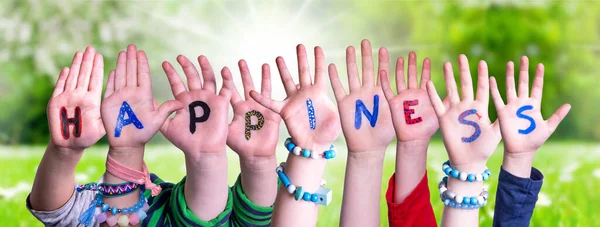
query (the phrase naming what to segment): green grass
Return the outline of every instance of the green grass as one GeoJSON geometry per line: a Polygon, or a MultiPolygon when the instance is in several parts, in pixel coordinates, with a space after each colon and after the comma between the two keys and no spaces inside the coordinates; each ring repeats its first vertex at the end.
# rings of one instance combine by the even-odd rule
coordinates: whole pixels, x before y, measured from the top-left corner
{"type": "MultiPolygon", "coordinates": [[[[600,220],[596,216],[600,201],[600,164],[600,145],[570,142],[548,143],[538,151],[534,165],[544,173],[545,178],[539,201],[532,219],[532,226],[600,226],[600,220]]],[[[0,147],[0,219],[3,226],[43,226],[25,209],[25,200],[34,178],[35,171],[44,151],[44,147],[0,147]]],[[[145,158],[150,170],[166,180],[177,181],[185,175],[185,167],[182,153],[170,145],[153,145],[148,147],[145,158]]],[[[339,149],[339,157],[329,161],[325,175],[329,187],[333,189],[334,197],[331,206],[320,208],[319,226],[338,226],[341,207],[345,162],[344,150],[339,149]]],[[[443,205],[439,199],[436,186],[442,175],[440,164],[447,159],[441,142],[433,142],[428,153],[428,169],[431,199],[438,223],[440,222],[443,205]]],[[[87,150],[76,170],[79,184],[97,180],[103,173],[107,147],[98,146],[87,150]]],[[[384,197],[388,179],[394,171],[394,145],[388,148],[382,181],[381,212],[382,225],[387,227],[387,210],[384,197]]],[[[493,172],[492,180],[488,181],[491,195],[495,195],[495,190],[497,183],[497,175],[502,159],[501,147],[489,160],[488,166],[493,172]]],[[[491,196],[490,204],[480,211],[480,226],[491,226],[495,196],[491,196]]],[[[229,182],[233,183],[239,173],[238,157],[229,150],[229,182]]],[[[287,155],[281,147],[278,153],[278,159],[283,160],[287,155]]],[[[345,147],[342,143],[339,148],[345,147]]]]}

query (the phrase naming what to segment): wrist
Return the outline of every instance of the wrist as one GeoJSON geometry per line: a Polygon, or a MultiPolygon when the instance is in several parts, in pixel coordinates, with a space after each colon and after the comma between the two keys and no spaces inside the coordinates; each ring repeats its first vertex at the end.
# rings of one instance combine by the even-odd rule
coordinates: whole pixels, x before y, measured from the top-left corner
{"type": "Polygon", "coordinates": [[[530,178],[531,174],[532,164],[535,152],[531,152],[511,153],[505,151],[503,161],[502,168],[513,175],[523,178],[530,178]]]}
{"type": "Polygon", "coordinates": [[[429,145],[430,141],[429,139],[425,140],[421,140],[403,141],[398,141],[397,144],[398,149],[397,150],[398,153],[401,154],[420,153],[424,151],[426,152],[429,145]]]}
{"type": "Polygon", "coordinates": [[[48,143],[47,150],[55,154],[65,158],[69,158],[73,157],[74,158],[78,158],[82,156],[84,149],[76,149],[65,147],[60,147],[55,144],[52,141],[48,143]]]}
{"type": "Polygon", "coordinates": [[[277,164],[277,162],[275,154],[274,154],[270,156],[240,156],[240,166],[242,171],[255,172],[267,172],[271,173],[273,171],[277,164]]]}
{"type": "Polygon", "coordinates": [[[143,162],[144,151],[144,147],[116,147],[110,146],[109,149],[108,155],[113,159],[122,165],[132,169],[141,171],[143,162]]]}

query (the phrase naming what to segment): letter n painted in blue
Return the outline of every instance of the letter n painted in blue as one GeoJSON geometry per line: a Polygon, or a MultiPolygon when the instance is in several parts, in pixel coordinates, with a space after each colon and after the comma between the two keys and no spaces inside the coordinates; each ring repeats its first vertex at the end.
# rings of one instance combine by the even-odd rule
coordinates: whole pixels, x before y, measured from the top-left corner
{"type": "Polygon", "coordinates": [[[371,113],[360,99],[356,100],[356,101],[355,124],[356,125],[354,125],[356,129],[360,129],[361,128],[362,120],[362,114],[364,114],[367,119],[372,127],[375,127],[377,120],[378,116],[379,100],[379,96],[375,94],[374,99],[374,108],[373,113],[371,113]]]}
{"type": "Polygon", "coordinates": [[[533,118],[529,116],[523,114],[524,111],[533,109],[533,106],[529,105],[526,105],[519,108],[516,113],[517,117],[525,119],[529,121],[530,123],[529,127],[523,130],[524,129],[520,129],[518,130],[519,134],[528,134],[532,132],[536,127],[536,124],[533,118]]]}
{"type": "Polygon", "coordinates": [[[135,114],[127,102],[123,102],[122,106],[121,106],[119,115],[118,116],[115,131],[115,137],[120,137],[122,129],[125,126],[132,124],[138,129],[143,129],[144,127],[135,114]],[[125,114],[127,114],[129,118],[125,120],[125,114]]]}

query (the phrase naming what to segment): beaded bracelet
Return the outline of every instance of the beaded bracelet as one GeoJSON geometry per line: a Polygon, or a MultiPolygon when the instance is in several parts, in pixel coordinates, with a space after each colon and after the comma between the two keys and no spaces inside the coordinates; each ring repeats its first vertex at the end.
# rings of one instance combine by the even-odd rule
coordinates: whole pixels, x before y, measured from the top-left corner
{"type": "Polygon", "coordinates": [[[139,190],[139,201],[134,205],[130,207],[120,209],[115,206],[111,207],[103,201],[103,197],[100,192],[96,194],[96,199],[92,203],[90,207],[79,217],[79,222],[87,226],[89,226],[91,223],[95,208],[100,206],[101,213],[95,216],[96,220],[100,223],[106,222],[109,226],[114,226],[117,224],[122,227],[132,225],[136,225],[147,216],[145,211],[149,208],[142,190],[139,190]],[[109,212],[112,214],[109,218],[107,214],[109,212]],[[117,214],[121,213],[121,214],[117,219],[117,214]]]}
{"type": "Polygon", "coordinates": [[[448,206],[453,208],[472,209],[477,209],[482,207],[486,205],[489,193],[484,189],[482,191],[479,195],[480,196],[472,197],[457,195],[451,191],[447,189],[447,182],[448,178],[444,177],[442,181],[440,182],[438,186],[440,193],[440,197],[445,206],[448,206]]]}
{"type": "Polygon", "coordinates": [[[87,184],[81,185],[76,188],[77,192],[80,192],[84,190],[97,191],[103,196],[108,198],[126,195],[134,191],[140,187],[140,185],[136,183],[132,182],[127,182],[120,184],[108,184],[102,183],[98,184],[93,182],[87,184]]]}
{"type": "Polygon", "coordinates": [[[302,156],[308,158],[319,159],[317,158],[322,157],[326,159],[331,159],[335,157],[336,155],[336,151],[334,145],[330,146],[329,150],[327,150],[322,154],[317,153],[319,152],[309,150],[307,149],[303,149],[292,142],[292,138],[287,138],[284,144],[287,150],[297,156],[302,156]]]}
{"type": "Polygon", "coordinates": [[[450,176],[454,178],[458,179],[462,181],[466,181],[470,182],[479,181],[479,182],[488,180],[491,174],[490,170],[486,168],[482,174],[468,174],[452,168],[450,164],[449,160],[445,162],[444,162],[442,166],[442,169],[446,176],[450,176]]]}
{"type": "Polygon", "coordinates": [[[319,205],[327,206],[332,201],[331,189],[326,188],[322,187],[327,183],[323,180],[321,180],[320,186],[314,194],[308,193],[310,192],[305,192],[301,186],[297,187],[291,183],[288,177],[283,171],[283,166],[286,164],[283,161],[276,169],[277,174],[282,184],[286,187],[289,194],[294,195],[294,199],[297,201],[301,200],[308,201],[312,202],[319,205]]]}

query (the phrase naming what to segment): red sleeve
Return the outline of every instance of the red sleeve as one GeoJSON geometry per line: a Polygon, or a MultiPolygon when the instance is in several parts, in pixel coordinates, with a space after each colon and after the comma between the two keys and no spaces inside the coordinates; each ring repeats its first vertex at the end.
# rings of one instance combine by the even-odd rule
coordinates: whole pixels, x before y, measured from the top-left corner
{"type": "Polygon", "coordinates": [[[435,227],[437,226],[430,200],[430,194],[428,186],[427,173],[415,188],[402,203],[399,204],[393,203],[395,183],[395,172],[391,177],[389,181],[388,189],[386,193],[386,199],[388,207],[388,219],[390,227],[418,226],[429,227],[435,227]]]}

